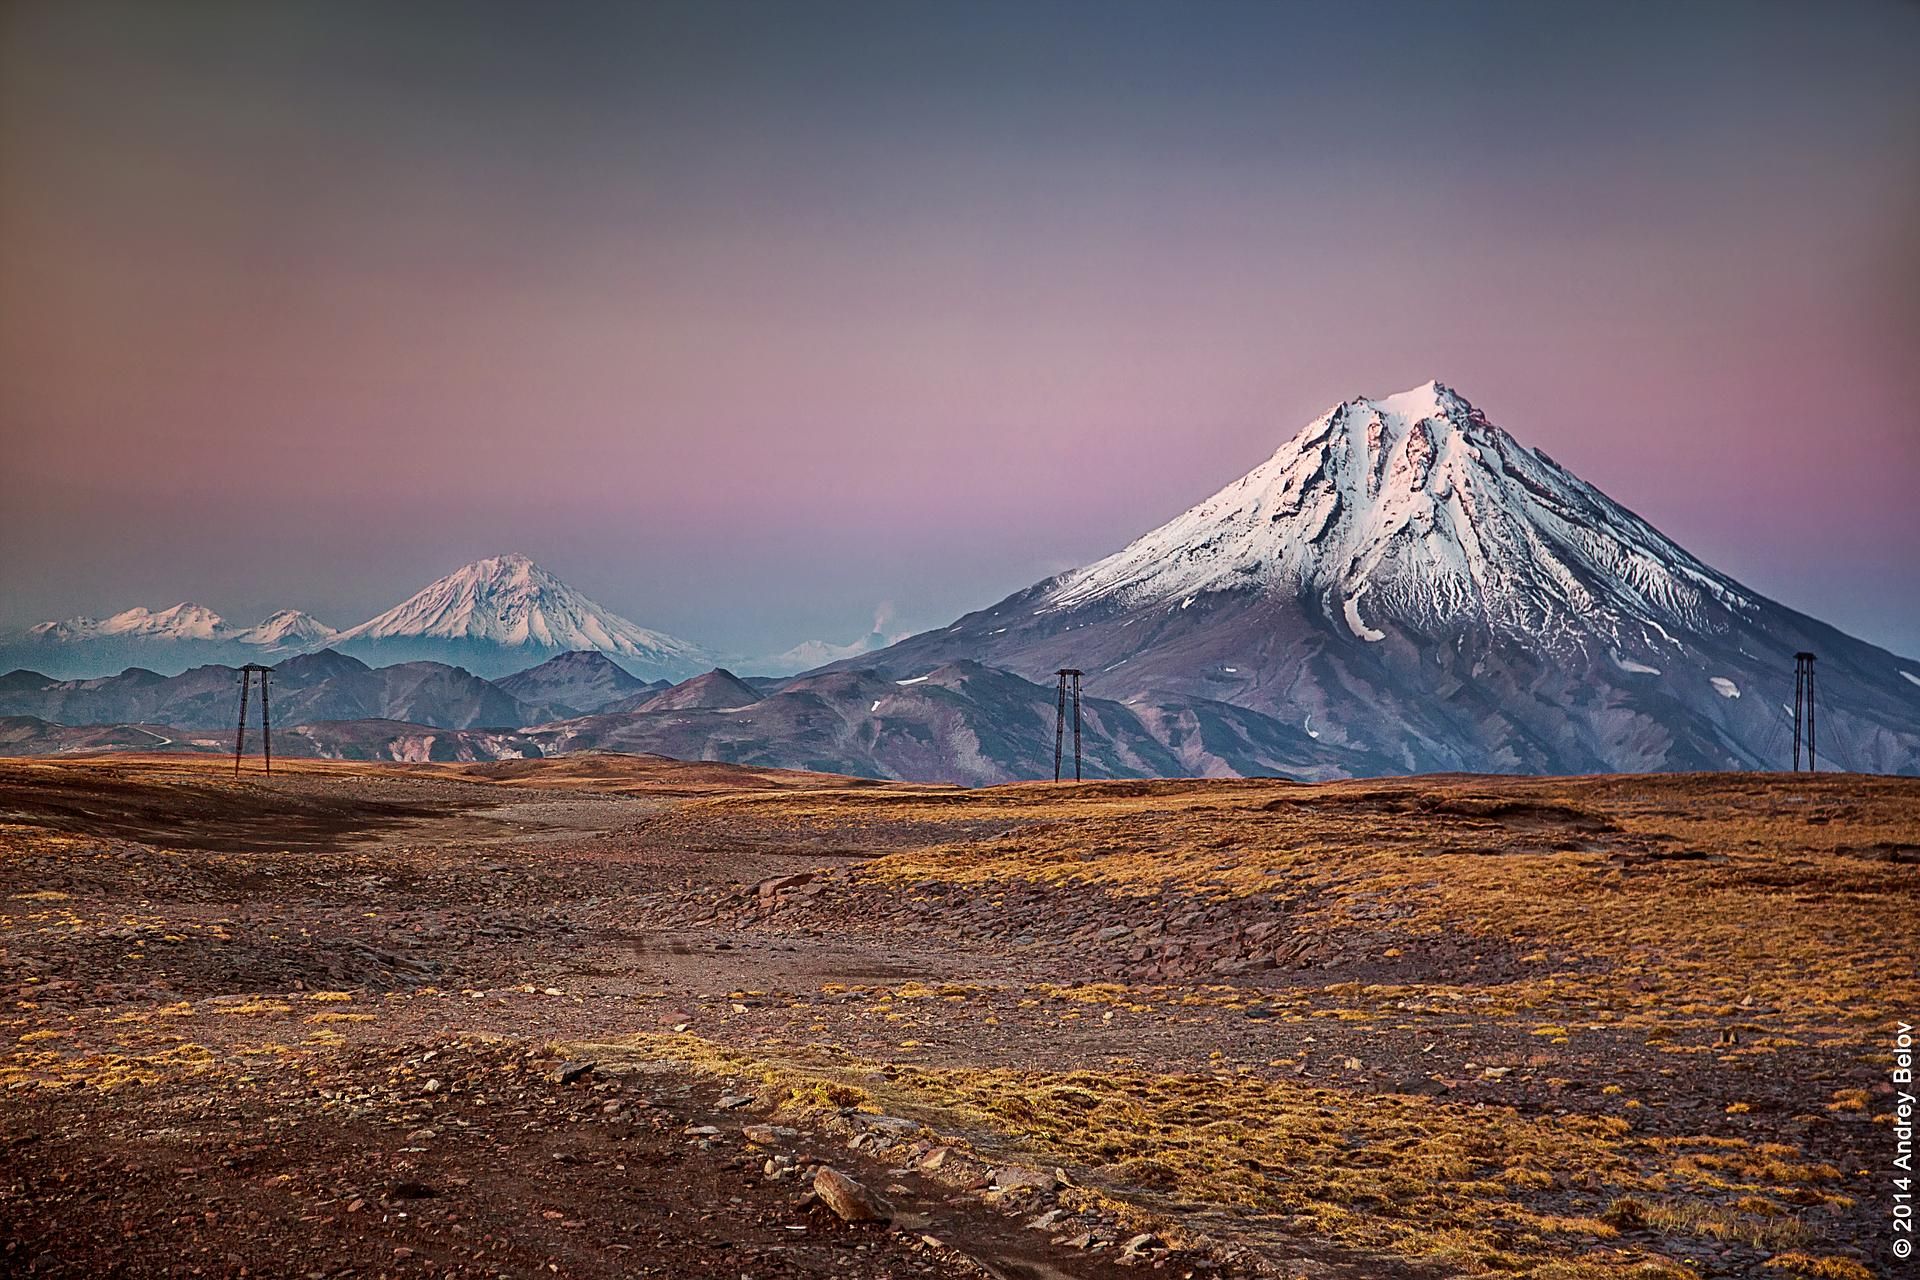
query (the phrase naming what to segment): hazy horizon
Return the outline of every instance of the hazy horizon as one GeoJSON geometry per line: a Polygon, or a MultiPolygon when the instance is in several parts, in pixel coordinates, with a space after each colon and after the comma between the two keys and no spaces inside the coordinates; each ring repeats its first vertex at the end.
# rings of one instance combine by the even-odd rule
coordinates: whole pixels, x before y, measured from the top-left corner
{"type": "Polygon", "coordinates": [[[244,623],[289,606],[348,627],[473,558],[518,550],[631,620],[727,652],[856,639],[885,607],[899,630],[925,630],[1120,546],[1244,473],[1330,404],[1439,379],[1711,564],[1767,596],[1904,655],[1920,655],[1920,401],[1908,386],[1920,334],[1920,8],[1888,2],[1844,5],[1540,6],[691,6],[13,5],[0,14],[0,422],[6,425],[0,626],[193,600],[244,623]]]}

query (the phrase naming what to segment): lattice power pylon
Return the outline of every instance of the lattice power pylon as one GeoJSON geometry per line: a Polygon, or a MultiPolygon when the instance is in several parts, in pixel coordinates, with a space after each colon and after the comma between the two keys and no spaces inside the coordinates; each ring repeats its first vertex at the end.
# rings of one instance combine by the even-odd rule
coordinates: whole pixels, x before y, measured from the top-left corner
{"type": "Polygon", "coordinates": [[[1054,778],[1056,782],[1061,781],[1065,721],[1070,681],[1073,717],[1074,780],[1081,781],[1081,679],[1083,672],[1077,669],[1061,669],[1057,671],[1058,681],[1054,778]]]}
{"type": "Polygon", "coordinates": [[[1796,678],[1793,739],[1793,770],[1799,773],[1802,741],[1806,746],[1809,772],[1817,772],[1816,748],[1815,687],[1814,667],[1816,656],[1810,652],[1800,652],[1796,655],[1796,678]]]}
{"type": "Polygon", "coordinates": [[[239,776],[243,752],[249,691],[254,675],[258,673],[264,765],[266,774],[271,772],[270,714],[269,699],[269,676],[273,668],[264,665],[249,663],[240,668],[240,693],[239,718],[235,747],[235,775],[239,776]]]}

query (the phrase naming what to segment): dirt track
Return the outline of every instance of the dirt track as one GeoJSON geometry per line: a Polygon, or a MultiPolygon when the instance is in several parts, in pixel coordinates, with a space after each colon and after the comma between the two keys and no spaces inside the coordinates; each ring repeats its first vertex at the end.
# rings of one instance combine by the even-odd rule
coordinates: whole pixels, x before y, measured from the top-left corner
{"type": "Polygon", "coordinates": [[[1257,783],[832,791],[827,779],[603,761],[507,771],[304,767],[266,781],[175,762],[0,766],[0,984],[8,991],[3,1265],[28,1274],[918,1275],[1298,1274],[1736,1274],[1871,1266],[1879,1208],[1865,1179],[1887,1137],[1875,1058],[1891,978],[1913,973],[1894,941],[1913,904],[1913,784],[1822,780],[1810,795],[1766,779],[1462,780],[1308,788],[1257,783]],[[892,1228],[846,1224],[807,1198],[808,1168],[826,1160],[895,1202],[892,1228]],[[1779,965],[1721,953],[1760,930],[1779,965]],[[1833,971],[1811,973],[1794,949],[1817,942],[1833,971]],[[772,1121],[795,1131],[751,1143],[741,1129],[772,1121]],[[564,1061],[596,1065],[561,1084],[564,1061]]]}

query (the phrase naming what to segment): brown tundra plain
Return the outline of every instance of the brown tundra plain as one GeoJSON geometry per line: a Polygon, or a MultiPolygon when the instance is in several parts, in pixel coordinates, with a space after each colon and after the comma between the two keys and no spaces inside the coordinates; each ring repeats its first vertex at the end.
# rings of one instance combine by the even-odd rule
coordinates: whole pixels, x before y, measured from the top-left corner
{"type": "Polygon", "coordinates": [[[482,765],[283,765],[269,777],[207,760],[121,757],[0,763],[0,1273],[55,1276],[1127,1276],[1865,1278],[1890,1269],[1893,1029],[1914,1014],[1920,780],[1764,774],[1526,779],[1454,776],[1309,785],[1257,780],[1015,785],[968,791],[613,755],[482,765]]]}

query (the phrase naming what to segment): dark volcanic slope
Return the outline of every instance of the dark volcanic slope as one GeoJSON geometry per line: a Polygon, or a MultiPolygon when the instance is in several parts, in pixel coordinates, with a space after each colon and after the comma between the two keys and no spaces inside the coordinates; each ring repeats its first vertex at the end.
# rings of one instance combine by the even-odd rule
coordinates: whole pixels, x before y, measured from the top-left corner
{"type": "Polygon", "coordinates": [[[588,649],[563,653],[536,666],[493,681],[496,686],[526,706],[535,709],[541,719],[557,719],[595,712],[630,697],[650,694],[668,687],[665,681],[648,682],[635,677],[605,655],[588,649]]]}
{"type": "MultiPolygon", "coordinates": [[[[516,726],[541,718],[502,689],[462,669],[435,663],[410,663],[375,669],[351,657],[328,650],[279,662],[272,677],[272,715],[275,726],[288,727],[319,720],[392,719],[439,727],[516,726]]],[[[30,716],[67,725],[150,723],[200,730],[232,729],[238,714],[238,682],[235,668],[217,665],[196,668],[171,678],[134,668],[119,676],[83,681],[55,681],[15,672],[0,689],[0,715],[30,716]]]]}
{"type": "Polygon", "coordinates": [[[607,708],[610,712],[628,710],[650,712],[699,709],[722,710],[742,708],[760,701],[763,695],[727,670],[718,668],[657,693],[631,698],[607,708]]]}
{"type": "MultiPolygon", "coordinates": [[[[893,778],[977,784],[1053,776],[1055,691],[994,668],[958,661],[919,676],[895,679],[869,672],[845,671],[800,678],[744,706],[680,708],[594,716],[528,731],[546,754],[596,748],[893,778]]],[[[1379,767],[1365,755],[1323,746],[1307,735],[1243,709],[1202,700],[1140,709],[1097,697],[1083,701],[1083,770],[1089,779],[1239,773],[1322,777],[1379,767]]]]}
{"type": "MultiPolygon", "coordinates": [[[[676,687],[687,703],[580,717],[528,728],[436,725],[376,714],[275,724],[276,755],[346,760],[479,761],[607,750],[884,778],[979,784],[1052,777],[1056,692],[1002,670],[956,662],[917,678],[894,680],[866,671],[803,677],[764,697],[720,672],[676,687]]],[[[1233,705],[1199,699],[1133,706],[1091,697],[1083,703],[1083,770],[1087,778],[1269,774],[1314,779],[1382,771],[1391,762],[1319,742],[1310,733],[1233,705]]],[[[192,730],[159,723],[72,728],[29,717],[0,720],[0,747],[11,754],[40,755],[85,750],[228,751],[231,726],[192,730]]],[[[316,703],[329,702],[324,681],[311,692],[316,703]]]]}

